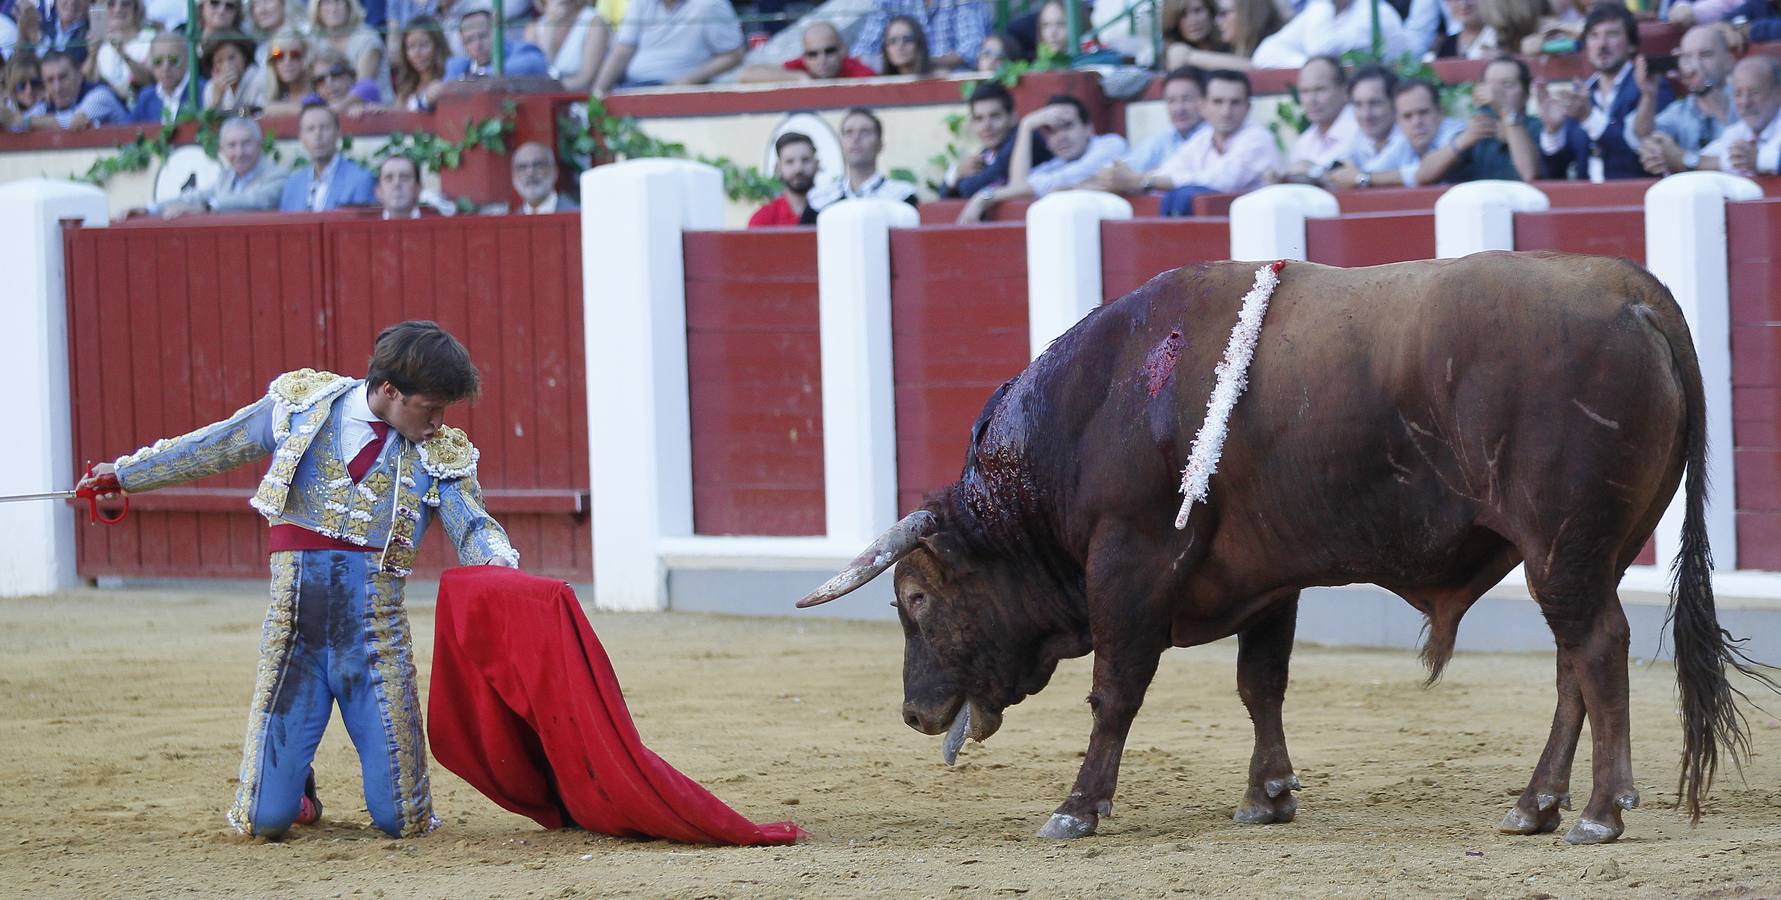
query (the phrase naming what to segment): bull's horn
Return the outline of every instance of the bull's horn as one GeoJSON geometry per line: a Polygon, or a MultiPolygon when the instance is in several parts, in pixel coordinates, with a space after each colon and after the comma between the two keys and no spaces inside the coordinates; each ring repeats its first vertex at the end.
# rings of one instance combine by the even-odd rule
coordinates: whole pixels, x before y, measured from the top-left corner
{"type": "Polygon", "coordinates": [[[905,517],[882,534],[849,564],[848,568],[826,582],[797,603],[797,608],[807,608],[834,600],[866,584],[915,548],[922,538],[938,530],[939,521],[931,511],[918,510],[905,517]]]}

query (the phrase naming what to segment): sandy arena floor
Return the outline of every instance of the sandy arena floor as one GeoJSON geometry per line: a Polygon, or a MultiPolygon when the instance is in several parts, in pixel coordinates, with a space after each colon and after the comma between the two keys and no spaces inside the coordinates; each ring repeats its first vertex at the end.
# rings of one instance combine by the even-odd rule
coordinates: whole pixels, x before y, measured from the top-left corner
{"type": "MultiPolygon", "coordinates": [[[[1703,825],[1693,829],[1671,808],[1679,740],[1671,668],[1638,666],[1633,674],[1635,769],[1646,807],[1628,815],[1628,836],[1612,847],[1567,848],[1554,836],[1512,839],[1493,827],[1526,781],[1547,731],[1553,702],[1549,656],[1460,654],[1441,686],[1425,691],[1413,652],[1300,648],[1286,710],[1290,746],[1305,786],[1297,823],[1262,828],[1232,825],[1252,735],[1235,690],[1231,643],[1168,654],[1127,749],[1117,810],[1098,836],[1066,845],[1031,836],[1068,789],[1087,736],[1088,661],[1066,662],[1046,692],[1010,710],[1004,729],[986,745],[967,745],[955,770],[940,763],[938,742],[899,723],[901,638],[892,625],[674,615],[594,615],[647,744],[756,820],[794,819],[814,837],[792,848],[710,849],[546,831],[493,805],[442,768],[432,773],[443,830],[422,839],[392,841],[373,830],[360,802],[356,757],[336,719],[316,761],[329,818],[280,844],[235,837],[221,817],[233,789],[264,601],[256,592],[90,592],[0,604],[0,896],[254,896],[586,897],[1315,895],[1572,896],[1781,896],[1781,724],[1770,714],[1751,712],[1755,756],[1743,774],[1723,776],[1703,825]]],[[[431,662],[432,607],[417,602],[413,617],[423,676],[431,662]]],[[[1588,793],[1587,733],[1574,786],[1580,801],[1588,793]]]]}

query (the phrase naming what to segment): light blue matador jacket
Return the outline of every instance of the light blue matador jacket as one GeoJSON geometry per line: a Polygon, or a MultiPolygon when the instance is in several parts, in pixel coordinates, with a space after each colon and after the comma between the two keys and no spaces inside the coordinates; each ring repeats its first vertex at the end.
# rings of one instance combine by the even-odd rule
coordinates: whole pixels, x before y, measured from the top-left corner
{"type": "Polygon", "coordinates": [[[273,460],[250,503],[273,524],[293,524],[349,543],[383,550],[374,570],[401,577],[409,575],[420,539],[433,516],[441,519],[462,564],[473,565],[501,559],[516,567],[519,559],[501,526],[485,511],[475,469],[479,455],[462,431],[445,425],[434,438],[417,445],[396,435],[363,480],[354,485],[338,450],[343,405],[334,401],[363,384],[363,380],[302,368],[276,377],[266,396],[224,420],[176,438],[165,439],[116,461],[118,481],[126,491],[139,493],[211,475],[272,455],[273,460]],[[333,452],[307,453],[317,440],[333,446],[333,452]]]}

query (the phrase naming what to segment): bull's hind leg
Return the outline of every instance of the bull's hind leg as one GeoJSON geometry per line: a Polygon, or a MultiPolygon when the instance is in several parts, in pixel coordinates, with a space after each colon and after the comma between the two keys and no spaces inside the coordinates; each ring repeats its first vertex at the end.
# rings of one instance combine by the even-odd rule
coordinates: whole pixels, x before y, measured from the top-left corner
{"type": "Polygon", "coordinates": [[[1282,705],[1288,681],[1288,670],[1296,626],[1298,595],[1295,591],[1238,635],[1238,690],[1254,726],[1255,740],[1246,792],[1232,819],[1241,824],[1289,823],[1296,816],[1297,806],[1293,791],[1301,786],[1289,759],[1282,724],[1282,705]]]}
{"type": "MultiPolygon", "coordinates": [[[[1565,841],[1575,844],[1605,843],[1617,839],[1623,831],[1622,811],[1636,807],[1639,800],[1631,770],[1630,726],[1627,660],[1630,632],[1610,575],[1549,569],[1530,578],[1530,585],[1555,636],[1561,666],[1566,666],[1592,730],[1592,795],[1576,825],[1566,834],[1565,841]]],[[[1559,724],[1566,714],[1565,673],[1560,673],[1560,713],[1555,717],[1554,738],[1559,738],[1559,724]]],[[[1577,724],[1566,723],[1571,747],[1575,745],[1577,724]]]]}
{"type": "Polygon", "coordinates": [[[1574,675],[1569,652],[1561,647],[1557,656],[1557,704],[1548,741],[1528,785],[1518,801],[1505,816],[1498,827],[1503,833],[1524,835],[1554,832],[1561,822],[1560,808],[1570,809],[1572,805],[1569,784],[1572,765],[1584,718],[1583,698],[1574,675]]]}

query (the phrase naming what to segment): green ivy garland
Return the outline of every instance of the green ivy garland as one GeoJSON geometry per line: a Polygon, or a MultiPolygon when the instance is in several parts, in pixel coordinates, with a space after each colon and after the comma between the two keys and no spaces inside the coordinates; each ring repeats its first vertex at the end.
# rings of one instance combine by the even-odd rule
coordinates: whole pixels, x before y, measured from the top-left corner
{"type": "MultiPolygon", "coordinates": [[[[515,106],[509,101],[495,119],[466,119],[464,138],[454,142],[423,132],[392,132],[386,144],[366,158],[351,157],[352,138],[346,135],[342,140],[342,153],[372,169],[390,156],[402,154],[435,171],[459,168],[466,151],[484,149],[500,154],[506,153],[506,138],[515,128],[515,106]]],[[[97,159],[79,180],[103,187],[116,174],[145,171],[156,162],[165,160],[174,148],[173,138],[179,126],[187,122],[196,122],[197,128],[193,141],[213,159],[218,157],[220,123],[227,117],[219,111],[206,109],[193,114],[183,112],[172,126],[163,126],[153,138],[139,130],[133,140],[118,147],[113,155],[97,159]]],[[[264,151],[269,158],[282,162],[282,156],[276,148],[276,136],[268,131],[264,136],[264,151]]],[[[306,161],[300,157],[293,163],[300,164],[306,161]]]]}
{"type": "Polygon", "coordinates": [[[691,159],[718,169],[722,175],[726,194],[731,200],[741,202],[766,202],[779,194],[783,187],[776,177],[761,174],[755,167],[741,165],[726,157],[690,156],[684,144],[657,139],[644,132],[633,117],[612,115],[599,97],[588,99],[586,123],[569,114],[559,118],[559,155],[566,160],[582,160],[615,161],[621,159],[659,158],[691,159]]]}

